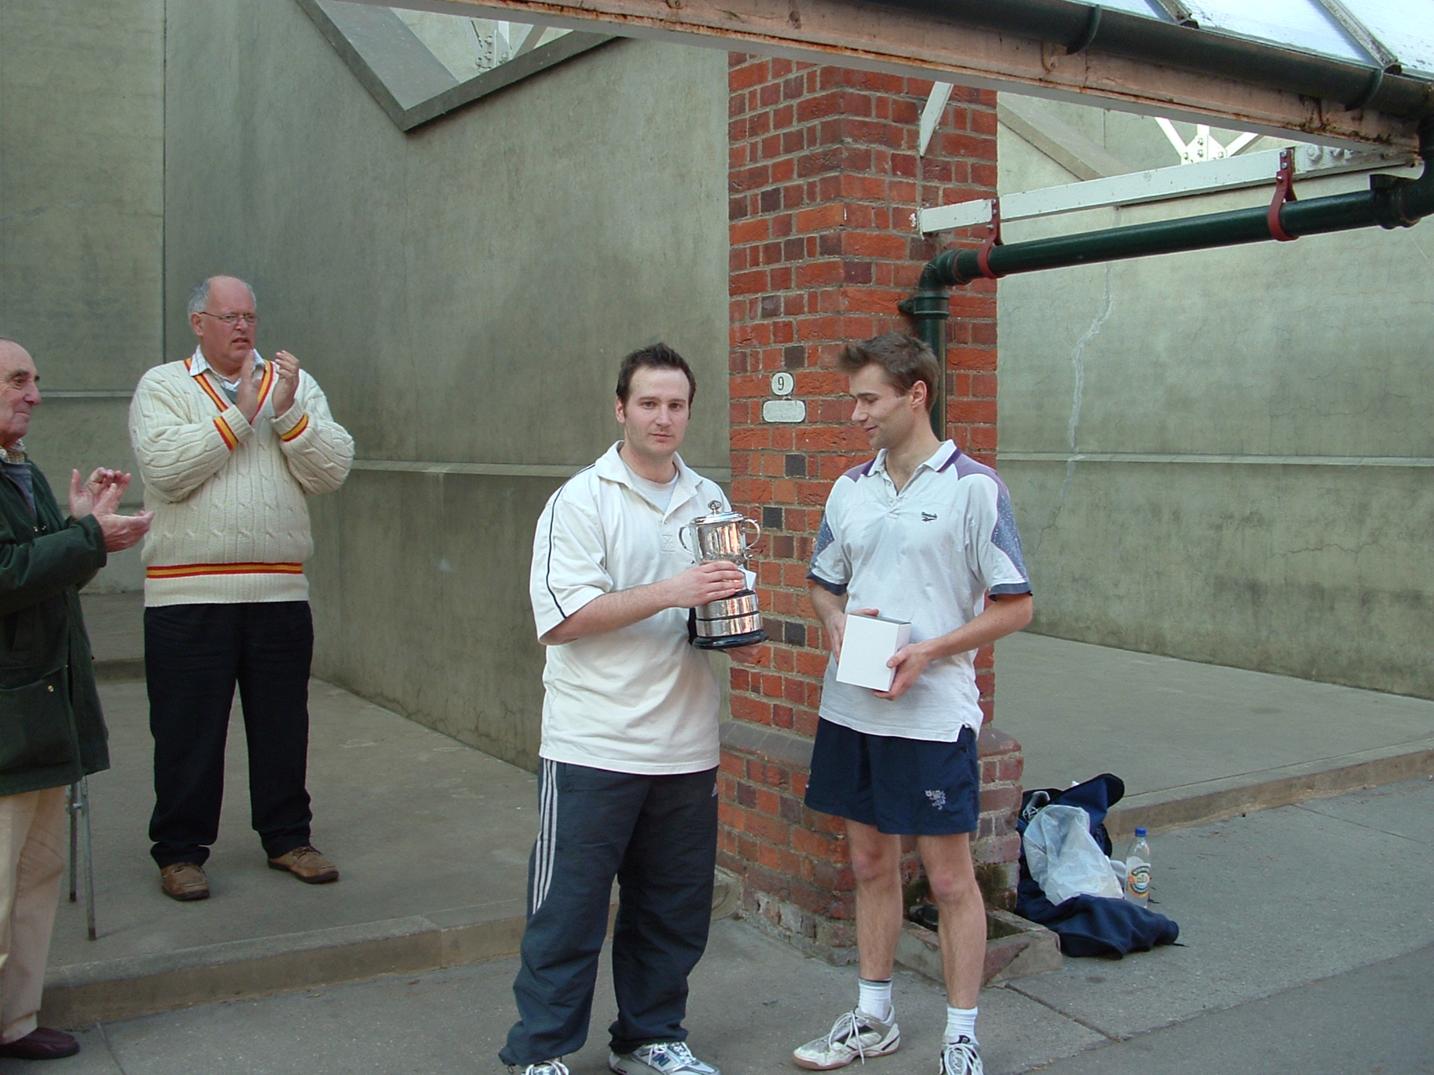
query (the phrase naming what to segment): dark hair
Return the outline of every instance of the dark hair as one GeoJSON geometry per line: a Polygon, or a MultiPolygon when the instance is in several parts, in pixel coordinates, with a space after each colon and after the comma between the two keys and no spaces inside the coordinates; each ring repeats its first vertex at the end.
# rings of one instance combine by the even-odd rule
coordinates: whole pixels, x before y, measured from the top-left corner
{"type": "Polygon", "coordinates": [[[847,344],[838,354],[838,364],[843,373],[854,374],[868,365],[877,365],[884,371],[887,381],[900,392],[906,394],[918,380],[926,385],[928,411],[933,406],[936,398],[936,387],[941,377],[940,365],[930,347],[919,339],[906,333],[893,332],[871,338],[860,343],[847,344]]]}
{"type": "Polygon", "coordinates": [[[696,386],[695,376],[685,359],[667,344],[659,342],[632,352],[625,357],[619,371],[616,392],[617,398],[626,404],[630,390],[632,377],[635,371],[641,368],[676,369],[685,374],[689,384],[688,402],[689,406],[695,396],[696,386]]]}

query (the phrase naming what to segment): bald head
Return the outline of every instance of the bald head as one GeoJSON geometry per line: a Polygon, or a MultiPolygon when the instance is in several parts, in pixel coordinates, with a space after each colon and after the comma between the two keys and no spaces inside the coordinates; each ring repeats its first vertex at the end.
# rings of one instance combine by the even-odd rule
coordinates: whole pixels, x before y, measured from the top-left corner
{"type": "Polygon", "coordinates": [[[252,288],[244,281],[234,276],[218,275],[207,279],[194,289],[188,307],[191,326],[207,362],[227,378],[236,376],[253,348],[257,330],[256,300],[252,288]]]}
{"type": "Polygon", "coordinates": [[[207,309],[211,296],[211,292],[216,286],[227,292],[236,286],[246,292],[251,305],[256,304],[256,298],[252,287],[245,281],[240,278],[225,274],[220,274],[204,279],[191,290],[186,311],[191,315],[207,309]]]}

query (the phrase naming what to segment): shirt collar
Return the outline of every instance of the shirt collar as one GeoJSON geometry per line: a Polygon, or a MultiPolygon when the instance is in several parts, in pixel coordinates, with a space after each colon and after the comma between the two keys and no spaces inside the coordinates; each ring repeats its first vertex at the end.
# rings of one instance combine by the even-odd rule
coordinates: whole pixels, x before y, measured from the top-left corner
{"type": "MultiPolygon", "coordinates": [[[[212,372],[215,377],[226,383],[232,383],[226,377],[210,365],[204,355],[201,346],[197,346],[191,358],[188,372],[194,378],[206,372],[212,372]]],[[[267,361],[254,349],[252,353],[256,369],[262,369],[267,361]]]]}
{"type": "MultiPolygon", "coordinates": [[[[925,460],[916,467],[913,474],[923,468],[938,471],[960,452],[952,440],[948,439],[941,442],[936,450],[925,460]]],[[[873,462],[869,472],[871,475],[886,474],[887,449],[881,448],[873,462]]]]}
{"type": "Polygon", "coordinates": [[[24,464],[28,458],[23,438],[16,441],[12,447],[0,445],[0,457],[4,462],[16,465],[24,464]]]}
{"type": "MultiPolygon", "coordinates": [[[[619,454],[622,442],[618,440],[597,461],[596,466],[599,476],[605,479],[617,482],[637,491],[632,480],[632,473],[619,454]]],[[[685,499],[684,494],[688,497],[695,495],[697,488],[697,477],[679,456],[675,453],[673,457],[677,470],[677,483],[674,489],[671,505],[678,505],[685,499]]]]}
{"type": "Polygon", "coordinates": [[[934,471],[939,471],[953,459],[961,453],[952,440],[947,439],[943,441],[932,455],[922,465],[934,471]]]}

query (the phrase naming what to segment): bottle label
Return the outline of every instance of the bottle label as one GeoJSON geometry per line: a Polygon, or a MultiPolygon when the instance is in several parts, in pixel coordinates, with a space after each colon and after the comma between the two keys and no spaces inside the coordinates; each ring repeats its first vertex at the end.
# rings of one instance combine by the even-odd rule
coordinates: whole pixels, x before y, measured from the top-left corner
{"type": "Polygon", "coordinates": [[[1127,880],[1127,889],[1130,894],[1140,899],[1148,898],[1150,882],[1150,867],[1148,863],[1130,864],[1127,880]]]}

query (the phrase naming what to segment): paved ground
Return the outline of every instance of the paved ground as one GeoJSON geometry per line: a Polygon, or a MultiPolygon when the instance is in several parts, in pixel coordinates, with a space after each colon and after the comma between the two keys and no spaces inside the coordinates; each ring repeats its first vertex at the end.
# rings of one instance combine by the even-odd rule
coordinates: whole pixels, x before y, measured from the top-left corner
{"type": "MultiPolygon", "coordinates": [[[[988,1072],[1150,1073],[1269,1072],[1434,1072],[1434,907],[1426,896],[1434,884],[1434,781],[1423,779],[1163,834],[1153,845],[1159,908],[1182,923],[1182,944],[1116,961],[1067,959],[1063,969],[984,991],[980,1026],[988,1072]]],[[[72,1061],[5,1067],[5,1072],[65,1075],[213,1072],[404,1073],[500,1072],[494,1056],[511,1019],[511,958],[476,965],[220,1004],[101,1024],[84,1032],[84,1052],[72,1061]]],[[[732,1075],[796,1072],[785,1057],[792,1045],[817,1034],[854,995],[854,973],[803,956],[738,919],[717,922],[709,952],[694,979],[690,1025],[693,1044],[732,1075]]],[[[903,1052],[878,1062],[877,1072],[929,1072],[943,1016],[940,990],[926,979],[901,971],[897,986],[898,1013],[905,1030],[903,1052]]],[[[605,1071],[604,1028],[614,1009],[604,973],[594,1016],[593,1040],[571,1060],[578,1075],[605,1071]]]]}
{"type": "Polygon", "coordinates": [[[1026,755],[1025,787],[1063,786],[1109,770],[1126,782],[1127,798],[1113,813],[1112,831],[1128,832],[1134,824],[1181,825],[1237,812],[1434,772],[1434,702],[1020,633],[997,643],[997,726],[1021,742],[1026,755]]]}
{"type": "Polygon", "coordinates": [[[219,838],[207,867],[213,896],[205,901],[177,905],[161,893],[145,830],[152,800],[144,686],[137,680],[101,685],[111,730],[112,769],[90,779],[95,851],[97,941],[87,940],[80,906],[64,905],[52,947],[47,1005],[61,1018],[133,1012],[282,985],[441,965],[445,947],[476,945],[465,957],[513,952],[521,925],[527,854],[536,827],[532,776],[326,684],[312,683],[310,786],[314,801],[314,841],[341,866],[341,880],[332,886],[308,886],[270,868],[249,823],[245,743],[239,730],[231,730],[226,777],[228,793],[219,838]]]}
{"type": "MultiPolygon", "coordinates": [[[[1428,1022],[1411,1016],[1434,1011],[1434,921],[1427,896],[1434,878],[1434,703],[1018,635],[1001,643],[999,724],[1026,745],[1027,785],[1063,784],[1107,769],[1124,777],[1131,793],[1125,823],[1175,824],[1186,807],[1237,809],[1357,783],[1421,779],[1158,833],[1154,845],[1159,907],[1182,924],[1186,945],[1115,962],[1067,960],[1063,970],[988,990],[981,1005],[988,1071],[1129,1071],[1434,1071],[1428,1022]]],[[[47,1015],[58,1024],[91,1025],[80,1059],[30,1068],[56,1072],[496,1072],[492,1058],[508,1023],[523,874],[533,826],[532,777],[323,683],[314,683],[312,773],[317,842],[342,865],[338,885],[309,888],[267,868],[246,819],[243,736],[231,736],[226,817],[210,868],[214,899],[180,906],[160,895],[143,833],[151,801],[144,693],[136,672],[138,608],[123,596],[86,603],[97,654],[112,677],[103,684],[115,766],[92,780],[99,940],[86,941],[82,908],[62,905],[46,995],[47,1015]],[[301,991],[218,1004],[211,1001],[297,988],[301,991]]],[[[803,957],[738,920],[721,921],[694,985],[693,1040],[734,1075],[785,1071],[790,1046],[823,1030],[852,994],[852,972],[803,957]]],[[[904,973],[900,1002],[907,1047],[883,1069],[924,1073],[932,1064],[942,1004],[937,988],[904,973]]],[[[576,1072],[602,1071],[601,1037],[612,1001],[599,998],[595,1040],[577,1059],[576,1072]]]]}

